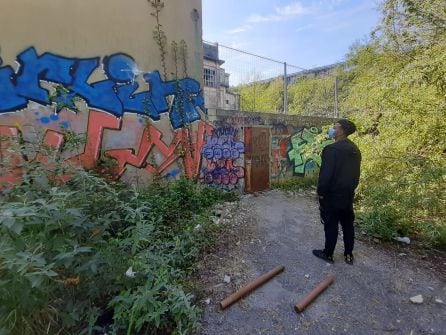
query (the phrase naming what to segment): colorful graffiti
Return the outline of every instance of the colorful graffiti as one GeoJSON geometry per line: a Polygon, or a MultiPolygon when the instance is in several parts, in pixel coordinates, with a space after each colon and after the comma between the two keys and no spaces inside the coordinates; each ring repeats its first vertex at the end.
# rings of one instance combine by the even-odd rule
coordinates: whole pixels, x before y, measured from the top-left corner
{"type": "Polygon", "coordinates": [[[243,142],[237,141],[234,139],[237,135],[237,130],[228,126],[227,128],[221,128],[215,129],[213,135],[207,137],[206,142],[202,149],[203,155],[208,159],[235,159],[240,158],[240,154],[244,153],[244,146],[243,142]]]}
{"type": "Polygon", "coordinates": [[[285,178],[288,171],[292,169],[292,165],[288,157],[288,152],[290,149],[290,136],[272,136],[271,159],[271,177],[277,181],[281,178],[285,178]]]}
{"type": "Polygon", "coordinates": [[[134,153],[134,149],[115,149],[106,151],[105,155],[115,159],[119,165],[114,171],[115,175],[120,176],[126,171],[126,165],[131,165],[137,168],[144,168],[153,175],[159,175],[168,167],[181,156],[184,160],[185,169],[185,173],[188,178],[192,178],[198,174],[200,161],[200,149],[203,145],[204,139],[204,134],[212,132],[212,127],[204,122],[199,123],[195,143],[190,144],[189,138],[188,129],[184,129],[176,133],[170,145],[166,145],[161,139],[163,134],[153,125],[146,127],[141,137],[137,154],[134,153]],[[165,158],[164,162],[157,167],[147,162],[150,153],[155,146],[165,158]]]}
{"type": "Polygon", "coordinates": [[[201,154],[205,161],[201,170],[200,179],[207,184],[220,185],[236,185],[242,177],[244,179],[245,172],[244,167],[234,165],[236,160],[240,159],[245,150],[243,142],[237,140],[238,136],[238,131],[234,128],[230,127],[216,128],[212,134],[206,137],[206,142],[201,149],[201,154]]]}
{"type": "Polygon", "coordinates": [[[139,71],[133,58],[123,53],[118,53],[104,57],[102,64],[99,57],[83,59],[62,57],[48,52],[39,56],[34,48],[30,47],[17,56],[18,69],[15,73],[11,66],[0,67],[0,113],[15,111],[26,108],[30,100],[46,106],[54,105],[56,114],[60,112],[62,108],[67,108],[73,111],[77,111],[75,99],[83,99],[89,107],[110,113],[117,117],[122,117],[125,112],[147,116],[154,120],[160,120],[160,114],[168,112],[173,128],[177,129],[188,123],[201,119],[199,110],[204,111],[204,102],[200,86],[196,80],[189,78],[163,82],[158,71],[143,73],[139,71]],[[93,72],[101,65],[106,79],[93,83],[88,82],[93,72]],[[40,85],[41,80],[58,85],[53,94],[40,85]],[[140,88],[136,78],[141,75],[149,89],[135,94],[140,88]],[[166,96],[174,96],[170,107],[166,101],[166,96]]]}
{"type": "MultiPolygon", "coordinates": [[[[114,159],[116,163],[110,172],[116,178],[121,177],[129,164],[139,169],[145,169],[153,175],[160,175],[174,162],[179,158],[183,158],[186,177],[191,178],[198,175],[201,158],[200,149],[203,145],[205,135],[211,133],[212,127],[201,120],[196,134],[188,134],[188,129],[183,129],[175,133],[175,137],[168,146],[162,141],[162,133],[153,125],[146,127],[140,140],[137,153],[131,148],[105,150],[104,155],[114,159]],[[156,148],[164,157],[164,161],[158,166],[154,166],[148,163],[147,159],[151,151],[156,148]],[[195,135],[195,141],[189,141],[190,137],[195,135]]],[[[103,112],[90,109],[88,121],[86,141],[83,153],[67,158],[64,162],[74,164],[89,169],[96,168],[101,156],[103,135],[105,130],[121,130],[122,120],[103,112]]],[[[0,184],[16,183],[21,181],[23,156],[18,154],[12,154],[8,149],[12,141],[19,141],[20,131],[16,127],[0,126],[0,154],[1,162],[9,161],[10,173],[0,176],[0,184]]],[[[45,133],[42,145],[57,151],[62,148],[64,141],[64,134],[53,130],[48,129],[45,133]]],[[[38,161],[44,164],[48,164],[48,156],[38,154],[33,161],[38,161]]],[[[177,175],[174,169],[168,173],[172,178],[177,175]]],[[[60,176],[65,180],[69,176],[60,176]]]]}
{"type": "Polygon", "coordinates": [[[0,126],[0,167],[3,171],[0,175],[0,190],[2,184],[6,183],[10,183],[15,184],[20,182],[22,177],[22,171],[21,164],[24,158],[20,154],[8,149],[16,143],[18,143],[19,135],[17,128],[5,126],[0,126]]]}
{"type": "Polygon", "coordinates": [[[332,140],[325,138],[320,140],[316,140],[316,136],[320,134],[321,130],[315,127],[311,127],[310,129],[304,128],[301,129],[291,137],[291,148],[288,153],[288,158],[292,161],[294,166],[293,171],[294,175],[304,176],[308,173],[312,172],[321,165],[321,158],[320,153],[325,146],[333,142],[332,140]]]}
{"type": "MultiPolygon", "coordinates": [[[[191,78],[163,81],[158,71],[146,72],[139,70],[134,59],[127,54],[117,53],[102,58],[69,58],[47,52],[40,55],[32,46],[16,56],[18,66],[16,70],[0,61],[0,166],[2,170],[0,184],[20,183],[26,162],[37,162],[49,165],[52,159],[40,153],[30,159],[22,154],[10,154],[12,144],[33,138],[32,132],[43,132],[42,147],[50,147],[66,167],[70,163],[89,169],[97,169],[108,172],[116,178],[121,178],[129,167],[146,170],[150,174],[169,179],[176,179],[181,172],[191,179],[200,174],[201,151],[205,136],[211,134],[213,127],[204,122],[192,123],[201,119],[200,112],[204,112],[204,102],[199,82],[191,78]],[[78,134],[85,133],[86,143],[79,148],[80,154],[61,154],[66,144],[66,137],[69,132],[78,134]],[[101,165],[104,158],[111,159],[112,165],[105,170],[101,165]],[[132,131],[131,140],[127,140],[128,135],[119,135],[121,131],[132,131]],[[168,117],[172,128],[160,117],[164,112],[168,117]],[[104,77],[97,82],[97,70],[101,70],[104,77]],[[151,120],[161,121],[156,127],[151,120]],[[155,155],[156,162],[149,161],[155,155]]],[[[237,143],[230,154],[231,158],[240,147],[237,143]]],[[[70,176],[59,176],[64,180],[70,176]]],[[[226,158],[227,152],[221,152],[226,158]]]]}

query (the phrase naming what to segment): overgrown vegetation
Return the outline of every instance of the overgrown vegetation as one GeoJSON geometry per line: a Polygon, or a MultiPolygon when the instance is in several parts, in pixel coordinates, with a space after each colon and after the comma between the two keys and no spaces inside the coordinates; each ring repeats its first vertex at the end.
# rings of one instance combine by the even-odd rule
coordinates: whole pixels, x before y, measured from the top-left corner
{"type": "Polygon", "coordinates": [[[271,187],[288,191],[298,192],[302,190],[311,189],[315,189],[317,185],[318,179],[318,173],[317,171],[304,177],[288,179],[278,182],[271,183],[271,187]]]}
{"type": "Polygon", "coordinates": [[[288,109],[289,114],[334,117],[335,113],[335,83],[336,77],[334,76],[308,77],[301,77],[296,83],[289,85],[288,89],[289,105],[288,109]]]}
{"type": "Polygon", "coordinates": [[[282,79],[278,79],[267,82],[264,82],[240,85],[234,88],[234,92],[240,94],[240,109],[244,111],[261,112],[279,112],[283,110],[283,97],[284,87],[282,79]]]}
{"type": "Polygon", "coordinates": [[[186,179],[173,182],[157,182],[144,189],[107,182],[102,178],[80,169],[71,172],[71,180],[64,184],[53,173],[36,163],[29,163],[23,184],[1,192],[0,216],[0,334],[95,334],[107,325],[109,334],[190,334],[197,326],[197,308],[192,294],[185,289],[188,277],[194,269],[194,264],[200,252],[213,241],[219,228],[210,221],[210,207],[218,201],[234,200],[234,195],[203,187],[186,179]]]}
{"type": "MultiPolygon", "coordinates": [[[[359,146],[363,155],[361,183],[359,187],[357,208],[363,227],[369,232],[379,234],[389,240],[397,236],[408,235],[427,246],[446,249],[446,24],[446,2],[442,0],[386,0],[381,2],[382,16],[381,24],[372,33],[370,40],[362,44],[356,44],[348,55],[345,69],[336,69],[334,73],[338,78],[339,109],[342,116],[351,118],[357,125],[360,131],[352,138],[359,146]]],[[[331,116],[333,97],[332,77],[301,80],[290,86],[290,113],[317,115],[321,111],[327,111],[326,116],[331,116]]],[[[258,90],[267,84],[257,84],[257,94],[264,94],[258,90]]]]}
{"type": "MultiPolygon", "coordinates": [[[[330,116],[334,116],[335,104],[335,76],[309,77],[303,76],[293,83],[288,84],[287,88],[288,100],[288,114],[295,115],[330,116]]],[[[279,113],[283,113],[283,100],[284,90],[283,79],[275,79],[275,80],[257,83],[243,84],[232,89],[240,95],[240,109],[244,111],[262,112],[279,113]]]]}
{"type": "Polygon", "coordinates": [[[354,47],[348,57],[350,70],[344,73],[346,85],[343,94],[342,111],[356,121],[360,128],[359,134],[352,140],[357,142],[363,154],[362,175],[359,191],[359,209],[364,227],[389,239],[396,236],[409,235],[428,245],[446,249],[446,125],[445,121],[446,109],[446,3],[441,0],[426,1],[418,0],[385,0],[382,5],[383,20],[367,44],[354,47]]]}

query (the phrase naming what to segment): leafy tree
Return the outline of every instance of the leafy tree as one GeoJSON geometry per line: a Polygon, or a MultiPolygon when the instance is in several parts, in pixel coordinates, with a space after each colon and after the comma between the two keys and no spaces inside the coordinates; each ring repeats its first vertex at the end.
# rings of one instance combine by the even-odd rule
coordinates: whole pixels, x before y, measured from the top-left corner
{"type": "MultiPolygon", "coordinates": [[[[398,235],[410,235],[429,245],[446,249],[446,127],[446,2],[442,0],[383,0],[381,4],[382,18],[380,23],[371,34],[370,40],[362,44],[355,44],[347,56],[347,66],[343,69],[336,69],[335,74],[338,78],[339,109],[343,115],[352,118],[357,123],[359,131],[354,139],[359,145],[363,154],[362,177],[358,194],[358,207],[361,219],[366,229],[390,239],[398,235]]],[[[302,79],[288,86],[289,114],[333,115],[334,93],[333,77],[302,79]]],[[[240,87],[242,109],[274,111],[282,96],[281,85],[268,83],[258,83],[240,87]]]]}
{"type": "MultiPolygon", "coordinates": [[[[288,110],[289,114],[302,115],[310,115],[333,116],[335,108],[335,76],[325,76],[316,78],[304,77],[300,78],[294,83],[288,84],[288,110]]],[[[245,111],[276,112],[283,112],[284,89],[283,80],[279,78],[268,82],[258,82],[241,85],[235,88],[235,91],[241,95],[241,110],[245,111]]]]}
{"type": "Polygon", "coordinates": [[[310,115],[333,116],[335,108],[335,76],[324,76],[317,78],[309,78],[307,77],[301,78],[295,83],[288,86],[289,108],[289,114],[306,115],[310,115]]]}
{"type": "Polygon", "coordinates": [[[277,79],[267,82],[259,82],[241,85],[233,89],[240,94],[240,98],[241,110],[245,111],[262,112],[279,112],[283,110],[283,79],[277,79]]]}
{"type": "Polygon", "coordinates": [[[344,72],[342,76],[346,83],[341,104],[343,112],[355,119],[361,130],[356,139],[363,153],[363,169],[360,190],[360,207],[366,228],[391,238],[396,235],[410,234],[436,246],[446,248],[446,226],[444,220],[446,216],[446,164],[445,160],[446,138],[445,116],[446,112],[446,2],[438,0],[430,1],[412,0],[385,0],[382,5],[382,22],[374,32],[369,43],[353,48],[348,57],[350,71],[344,72]]]}

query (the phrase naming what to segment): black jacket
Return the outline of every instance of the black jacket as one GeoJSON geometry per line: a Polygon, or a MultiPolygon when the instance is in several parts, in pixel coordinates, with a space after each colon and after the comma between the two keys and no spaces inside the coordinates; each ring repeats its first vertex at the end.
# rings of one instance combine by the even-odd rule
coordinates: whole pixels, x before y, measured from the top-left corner
{"type": "Polygon", "coordinates": [[[323,202],[329,203],[333,206],[339,208],[347,208],[352,206],[354,192],[359,183],[360,171],[361,155],[360,151],[354,143],[348,139],[344,139],[336,142],[325,147],[322,152],[322,160],[317,191],[318,195],[323,197],[323,202]]]}

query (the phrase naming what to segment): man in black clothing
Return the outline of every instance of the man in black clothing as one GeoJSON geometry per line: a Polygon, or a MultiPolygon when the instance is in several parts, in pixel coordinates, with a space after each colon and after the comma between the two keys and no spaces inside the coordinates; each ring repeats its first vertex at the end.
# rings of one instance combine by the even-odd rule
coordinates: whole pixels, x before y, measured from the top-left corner
{"type": "Polygon", "coordinates": [[[319,197],[321,221],[324,225],[325,237],[325,248],[322,250],[313,250],[313,255],[333,264],[333,254],[337,242],[338,232],[338,223],[340,222],[343,230],[344,248],[344,256],[346,263],[353,264],[354,230],[353,222],[354,222],[353,202],[354,192],[359,182],[361,157],[361,153],[355,144],[347,138],[348,136],[356,131],[356,127],[350,120],[342,119],[335,123],[334,128],[334,133],[335,143],[329,145],[324,148],[322,152],[322,160],[317,191],[319,197]]]}

